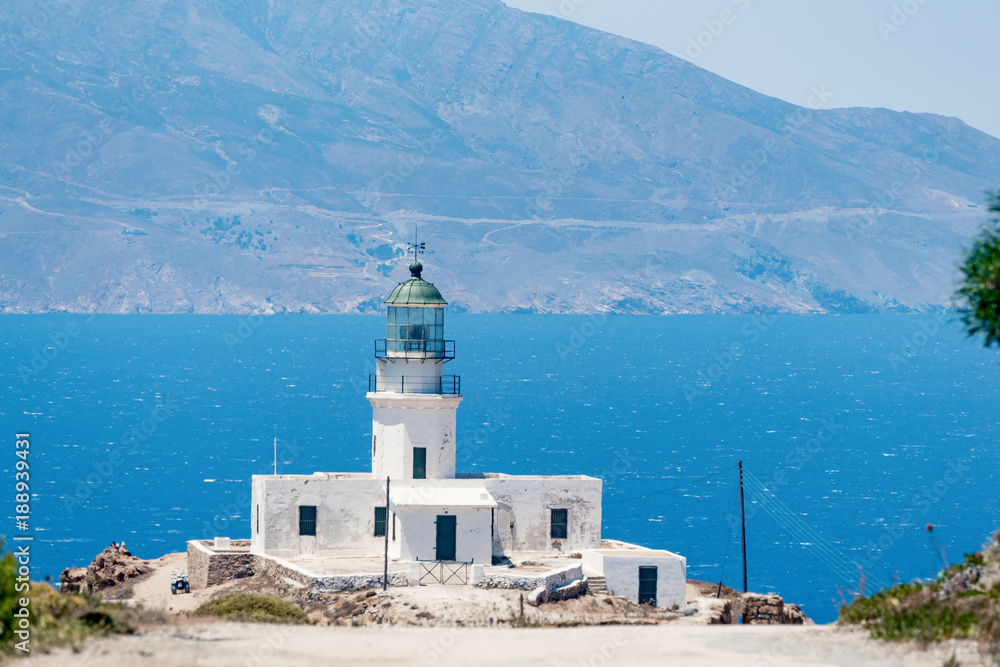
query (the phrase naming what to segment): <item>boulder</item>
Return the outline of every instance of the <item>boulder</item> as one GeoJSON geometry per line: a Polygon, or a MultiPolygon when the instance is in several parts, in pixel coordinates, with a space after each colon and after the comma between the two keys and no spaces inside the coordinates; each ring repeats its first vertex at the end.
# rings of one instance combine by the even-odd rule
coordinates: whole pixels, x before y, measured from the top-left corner
{"type": "Polygon", "coordinates": [[[100,552],[85,570],[78,568],[65,570],[60,577],[62,585],[60,590],[65,593],[75,593],[98,592],[139,577],[151,571],[150,566],[143,560],[122,552],[110,546],[100,552]]]}
{"type": "Polygon", "coordinates": [[[85,592],[85,588],[86,584],[85,579],[87,571],[86,568],[67,568],[60,574],[60,592],[68,594],[75,594],[85,592]]]}
{"type": "Polygon", "coordinates": [[[537,607],[548,600],[548,589],[544,586],[540,586],[532,591],[527,598],[527,602],[530,606],[537,607]]]}
{"type": "Polygon", "coordinates": [[[575,580],[548,592],[546,601],[552,602],[571,599],[585,595],[588,590],[588,580],[585,578],[575,580]]]}

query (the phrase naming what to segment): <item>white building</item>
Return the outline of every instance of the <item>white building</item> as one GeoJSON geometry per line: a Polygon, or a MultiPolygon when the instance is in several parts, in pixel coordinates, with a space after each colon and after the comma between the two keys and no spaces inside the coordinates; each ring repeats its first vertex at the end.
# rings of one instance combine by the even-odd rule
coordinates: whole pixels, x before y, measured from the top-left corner
{"type": "Polygon", "coordinates": [[[460,376],[444,374],[444,365],[455,358],[455,344],[444,337],[445,300],[434,286],[421,278],[422,265],[416,260],[410,266],[411,278],[397,286],[387,300],[387,337],[376,342],[377,373],[370,377],[367,397],[372,407],[371,473],[316,473],[312,475],[256,475],[252,479],[251,552],[289,559],[321,557],[382,555],[387,536],[389,556],[393,561],[454,561],[490,565],[494,557],[561,554],[601,548],[602,480],[586,476],[514,476],[502,474],[464,474],[456,472],[456,413],[462,399],[460,376]]]}

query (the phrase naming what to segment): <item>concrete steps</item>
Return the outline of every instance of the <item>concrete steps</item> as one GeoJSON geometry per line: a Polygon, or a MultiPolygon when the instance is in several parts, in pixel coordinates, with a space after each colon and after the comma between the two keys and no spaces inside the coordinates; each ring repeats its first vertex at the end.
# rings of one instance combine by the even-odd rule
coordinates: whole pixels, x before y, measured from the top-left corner
{"type": "Polygon", "coordinates": [[[595,595],[607,595],[608,591],[607,592],[606,579],[602,576],[587,576],[588,582],[588,593],[595,595]]]}

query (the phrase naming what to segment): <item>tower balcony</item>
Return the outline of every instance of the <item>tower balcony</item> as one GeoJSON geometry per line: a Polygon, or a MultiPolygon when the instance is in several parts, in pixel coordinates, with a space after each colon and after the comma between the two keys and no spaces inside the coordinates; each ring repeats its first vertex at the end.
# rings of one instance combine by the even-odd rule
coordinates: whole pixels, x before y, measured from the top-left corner
{"type": "Polygon", "coordinates": [[[380,360],[422,360],[427,359],[449,361],[455,359],[455,340],[447,340],[381,339],[375,341],[375,357],[380,360]]]}
{"type": "Polygon", "coordinates": [[[445,375],[440,377],[410,376],[380,377],[376,374],[369,374],[369,392],[380,393],[422,394],[455,395],[461,394],[461,377],[456,375],[445,375]]]}

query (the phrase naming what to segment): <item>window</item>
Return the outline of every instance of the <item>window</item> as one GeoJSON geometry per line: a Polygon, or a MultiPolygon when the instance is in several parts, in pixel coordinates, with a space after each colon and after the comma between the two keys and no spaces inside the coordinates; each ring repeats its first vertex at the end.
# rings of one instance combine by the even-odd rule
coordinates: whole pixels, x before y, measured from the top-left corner
{"type": "Polygon", "coordinates": [[[444,307],[389,307],[387,319],[388,351],[427,351],[438,352],[443,351],[444,319],[444,307]]]}
{"type": "Polygon", "coordinates": [[[299,506],[299,534],[305,536],[316,536],[317,506],[299,506]]]}
{"type": "Polygon", "coordinates": [[[387,520],[386,522],[387,507],[375,507],[374,510],[375,514],[374,535],[376,537],[382,537],[386,536],[386,528],[387,520]]]}
{"type": "Polygon", "coordinates": [[[259,525],[260,523],[260,515],[259,504],[257,504],[256,507],[256,514],[255,518],[256,522],[256,531],[259,535],[260,529],[259,525]]]}
{"type": "Polygon", "coordinates": [[[554,539],[566,539],[568,536],[568,509],[551,509],[550,533],[550,537],[554,539]]]}
{"type": "Polygon", "coordinates": [[[413,479],[426,479],[426,448],[420,447],[415,447],[413,450],[413,479]]]}
{"type": "Polygon", "coordinates": [[[395,541],[396,539],[396,515],[394,512],[392,515],[392,540],[395,541]]]}

